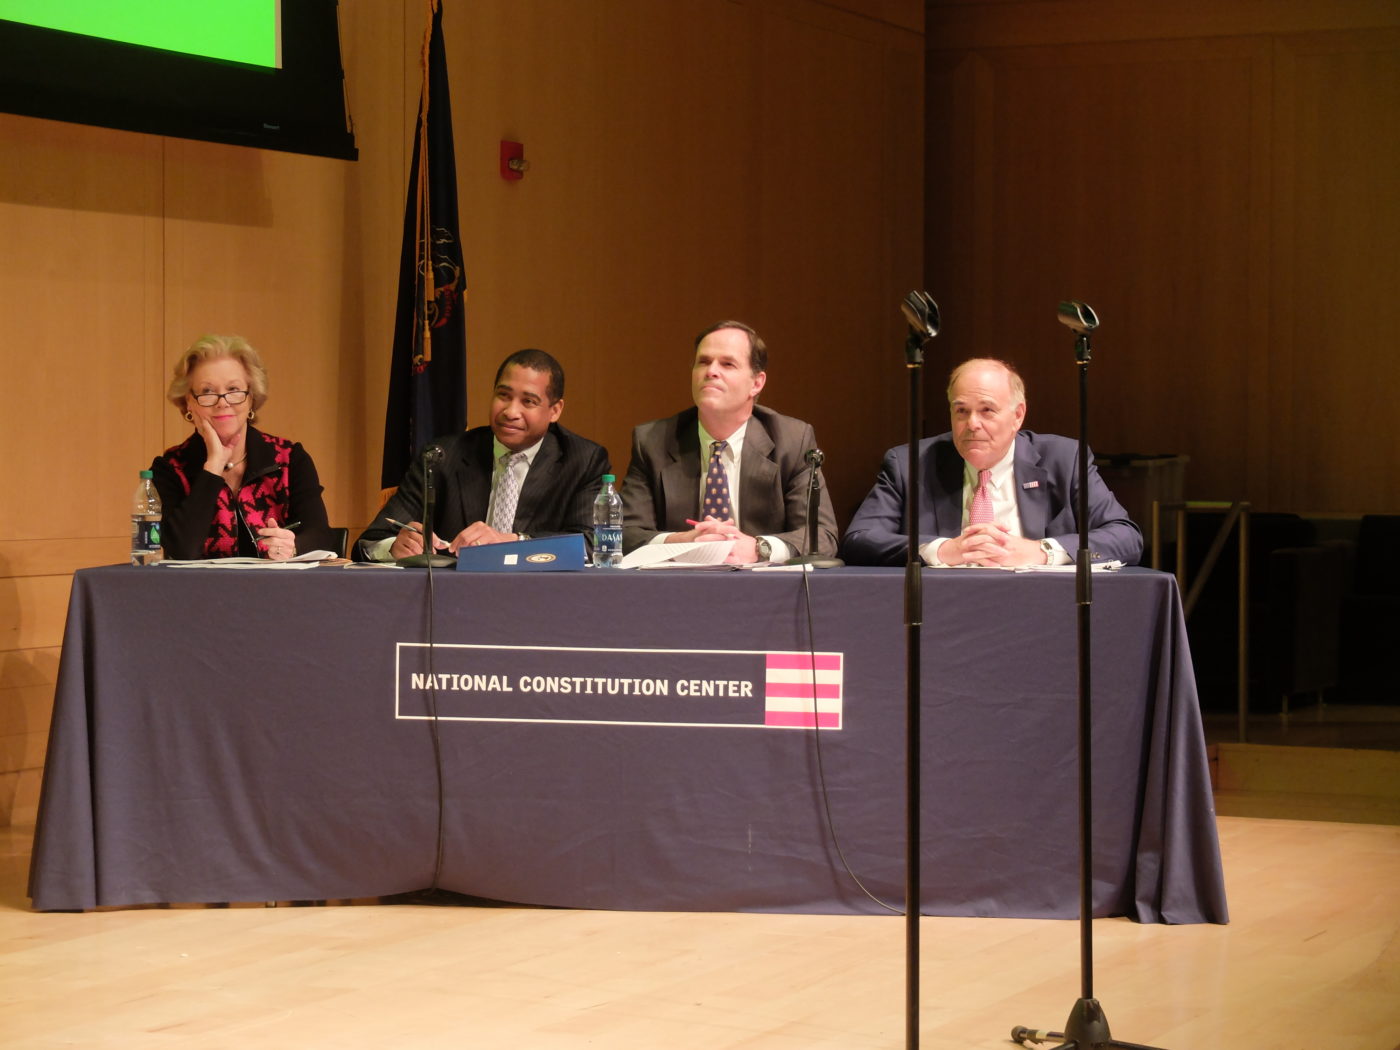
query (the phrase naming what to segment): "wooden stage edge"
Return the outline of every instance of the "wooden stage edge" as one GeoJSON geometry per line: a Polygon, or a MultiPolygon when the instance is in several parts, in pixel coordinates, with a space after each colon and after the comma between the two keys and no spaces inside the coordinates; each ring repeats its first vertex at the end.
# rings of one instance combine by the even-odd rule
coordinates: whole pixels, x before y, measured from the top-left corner
{"type": "MultiPolygon", "coordinates": [[[[904,922],[898,917],[602,912],[536,908],[359,904],[341,907],[144,908],[75,914],[35,914],[24,896],[33,826],[0,827],[0,1025],[7,1050],[281,1047],[512,1050],[657,1050],[894,1050],[905,1045],[904,922]]],[[[1094,924],[1094,985],[1116,1038],[1169,1049],[1395,1050],[1400,1036],[1400,827],[1336,821],[1220,816],[1218,822],[1232,923],[1173,927],[1104,919],[1094,924]]],[[[1078,923],[1050,920],[927,918],[921,925],[920,1046],[928,1050],[989,1050],[1009,1047],[1012,1026],[1060,1029],[1081,990],[1078,923]]]]}

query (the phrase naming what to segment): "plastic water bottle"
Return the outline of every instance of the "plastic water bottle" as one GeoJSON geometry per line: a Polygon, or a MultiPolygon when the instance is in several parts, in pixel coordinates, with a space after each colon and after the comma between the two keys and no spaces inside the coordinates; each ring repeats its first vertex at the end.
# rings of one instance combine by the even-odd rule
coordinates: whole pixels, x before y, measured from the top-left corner
{"type": "Polygon", "coordinates": [[[593,517],[593,546],[592,559],[594,567],[617,567],[622,559],[622,501],[614,489],[615,475],[607,474],[602,476],[602,487],[594,502],[593,517]]]}
{"type": "Polygon", "coordinates": [[[162,507],[160,498],[152,480],[152,470],[141,470],[140,475],[141,480],[133,496],[132,517],[131,560],[133,565],[144,565],[153,564],[162,560],[161,533],[162,507]]]}

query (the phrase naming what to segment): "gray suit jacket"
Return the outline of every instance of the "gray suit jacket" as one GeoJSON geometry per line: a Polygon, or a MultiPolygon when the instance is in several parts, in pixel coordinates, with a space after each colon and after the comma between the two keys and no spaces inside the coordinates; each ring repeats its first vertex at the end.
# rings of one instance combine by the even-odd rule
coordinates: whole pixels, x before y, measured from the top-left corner
{"type": "MultiPolygon", "coordinates": [[[[1072,556],[1079,546],[1076,512],[1078,494],[1077,441],[1063,437],[1022,430],[1016,436],[1013,471],[1017,489],[1017,502],[1024,536],[1031,539],[1054,538],[1072,556]]],[[[905,524],[909,445],[887,451],[875,485],[851,521],[842,546],[842,557],[852,565],[900,565],[907,561],[907,533],[905,524]]],[[[921,473],[918,521],[919,546],[937,537],[954,538],[962,531],[964,463],[949,433],[920,441],[919,466],[921,473]]],[[[1097,559],[1117,559],[1129,565],[1138,564],[1142,550],[1142,534],[1100,477],[1089,452],[1088,503],[1090,554],[1097,559]]]]}
{"type": "MultiPolygon", "coordinates": [[[[808,552],[807,499],[810,469],[805,459],[806,451],[818,447],[811,425],[757,405],[746,427],[740,462],[739,527],[745,534],[773,536],[785,541],[797,554],[808,552]]],[[[646,544],[659,532],[686,531],[688,519],[699,519],[700,484],[703,467],[698,437],[698,411],[694,406],[674,416],[646,423],[634,429],[631,460],[623,490],[625,552],[646,544]]],[[[824,479],[818,470],[820,489],[818,515],[818,553],[834,556],[838,542],[835,517],[824,479]]]]}

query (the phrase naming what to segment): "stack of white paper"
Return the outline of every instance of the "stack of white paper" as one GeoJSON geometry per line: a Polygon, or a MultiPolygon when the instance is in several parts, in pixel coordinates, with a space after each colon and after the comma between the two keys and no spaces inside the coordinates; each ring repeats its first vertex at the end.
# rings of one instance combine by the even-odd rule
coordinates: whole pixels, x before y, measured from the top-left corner
{"type": "Polygon", "coordinates": [[[658,543],[643,545],[623,557],[621,568],[698,568],[723,565],[734,544],[732,540],[720,541],[677,543],[658,543]]]}
{"type": "Polygon", "coordinates": [[[302,569],[314,567],[322,562],[335,559],[337,555],[331,551],[317,550],[304,553],[288,560],[276,561],[260,558],[239,557],[206,559],[176,560],[167,559],[157,563],[158,565],[176,567],[194,567],[240,569],[302,569]]]}

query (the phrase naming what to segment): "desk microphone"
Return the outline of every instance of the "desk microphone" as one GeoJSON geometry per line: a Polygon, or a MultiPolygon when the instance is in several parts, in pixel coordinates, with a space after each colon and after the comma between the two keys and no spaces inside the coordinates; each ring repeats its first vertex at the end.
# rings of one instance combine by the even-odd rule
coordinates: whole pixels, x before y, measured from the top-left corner
{"type": "Polygon", "coordinates": [[[804,458],[809,467],[810,474],[806,506],[807,536],[807,553],[788,559],[784,564],[791,565],[806,565],[816,568],[841,567],[844,563],[840,559],[823,556],[818,553],[818,516],[820,485],[819,470],[824,461],[824,454],[819,448],[811,448],[804,454],[804,458]]]}
{"type": "Polygon", "coordinates": [[[455,559],[446,555],[437,554],[432,548],[435,534],[433,513],[435,501],[434,472],[445,459],[445,451],[441,445],[433,443],[425,447],[421,455],[424,481],[422,519],[423,525],[424,551],[419,554],[397,559],[396,564],[407,567],[450,567],[455,565],[455,559]]]}

